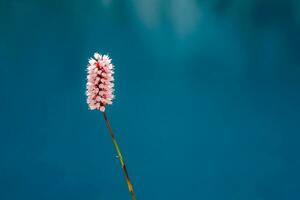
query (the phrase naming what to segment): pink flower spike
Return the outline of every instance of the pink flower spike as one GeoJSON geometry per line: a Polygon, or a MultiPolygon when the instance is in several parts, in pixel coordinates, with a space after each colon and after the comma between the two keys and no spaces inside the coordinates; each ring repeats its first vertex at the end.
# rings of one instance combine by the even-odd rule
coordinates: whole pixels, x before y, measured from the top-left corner
{"type": "Polygon", "coordinates": [[[108,55],[102,55],[96,52],[94,53],[94,57],[89,59],[89,63],[87,67],[87,73],[88,71],[86,88],[87,102],[88,105],[91,110],[97,109],[104,113],[106,105],[111,105],[114,95],[114,84],[113,82],[114,80],[113,73],[114,75],[113,66],[111,63],[111,60],[108,55]]]}

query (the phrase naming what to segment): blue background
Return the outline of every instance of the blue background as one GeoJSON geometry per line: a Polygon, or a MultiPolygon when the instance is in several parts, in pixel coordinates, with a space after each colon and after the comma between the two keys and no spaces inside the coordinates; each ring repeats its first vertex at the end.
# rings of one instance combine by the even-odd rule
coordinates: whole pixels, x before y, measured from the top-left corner
{"type": "Polygon", "coordinates": [[[84,0],[48,0],[42,1],[0,0],[0,7],[0,114],[0,200],[28,200],[107,200],[130,199],[119,163],[101,113],[96,111],[89,111],[86,104],[85,85],[87,60],[96,51],[110,54],[116,67],[116,98],[113,105],[107,108],[107,113],[122,149],[138,200],[193,199],[200,200],[291,200],[300,199],[300,124],[300,3],[296,0],[275,1],[257,0],[215,0],[207,1],[185,0],[84,0]]]}

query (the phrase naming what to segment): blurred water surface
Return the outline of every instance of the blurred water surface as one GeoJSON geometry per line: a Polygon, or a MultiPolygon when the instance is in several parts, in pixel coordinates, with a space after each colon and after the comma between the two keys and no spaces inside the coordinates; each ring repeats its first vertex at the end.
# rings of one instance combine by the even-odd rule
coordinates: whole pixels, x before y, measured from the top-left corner
{"type": "Polygon", "coordinates": [[[176,199],[227,200],[285,200],[300,199],[299,119],[300,107],[300,56],[300,3],[295,0],[278,1],[258,0],[215,0],[207,1],[185,0],[87,0],[39,1],[1,0],[0,5],[0,103],[0,200],[28,199],[33,200],[68,199],[79,200],[90,199],[130,199],[123,175],[101,114],[89,111],[85,102],[85,82],[87,59],[96,51],[110,54],[116,67],[116,100],[107,112],[123,151],[138,199],[149,200],[176,199]]]}

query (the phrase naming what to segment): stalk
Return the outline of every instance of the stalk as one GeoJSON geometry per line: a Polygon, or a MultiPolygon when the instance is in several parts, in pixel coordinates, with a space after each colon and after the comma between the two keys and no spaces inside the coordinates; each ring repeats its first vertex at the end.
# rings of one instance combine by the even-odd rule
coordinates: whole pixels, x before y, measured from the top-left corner
{"type": "Polygon", "coordinates": [[[129,191],[131,196],[132,200],[136,200],[135,194],[134,191],[133,186],[130,180],[126,166],[123,158],[118,144],[109,122],[107,116],[105,112],[103,112],[103,116],[104,118],[108,129],[113,142],[115,148],[117,152],[118,157],[121,164],[122,169],[124,173],[128,188],[129,191]]]}

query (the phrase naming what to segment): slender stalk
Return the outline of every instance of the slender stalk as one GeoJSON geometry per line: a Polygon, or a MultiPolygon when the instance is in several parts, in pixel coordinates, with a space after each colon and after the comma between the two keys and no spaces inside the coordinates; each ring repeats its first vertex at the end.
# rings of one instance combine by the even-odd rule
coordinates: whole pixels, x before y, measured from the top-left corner
{"type": "Polygon", "coordinates": [[[126,166],[121,153],[120,149],[116,140],[113,132],[109,122],[107,116],[105,112],[103,112],[103,115],[107,126],[112,139],[114,145],[117,152],[118,156],[120,162],[125,176],[128,187],[132,200],[136,200],[133,187],[128,174],[126,166]]]}

